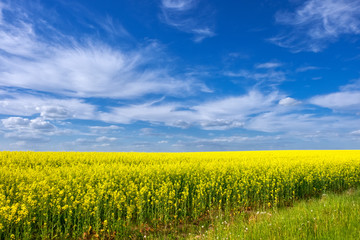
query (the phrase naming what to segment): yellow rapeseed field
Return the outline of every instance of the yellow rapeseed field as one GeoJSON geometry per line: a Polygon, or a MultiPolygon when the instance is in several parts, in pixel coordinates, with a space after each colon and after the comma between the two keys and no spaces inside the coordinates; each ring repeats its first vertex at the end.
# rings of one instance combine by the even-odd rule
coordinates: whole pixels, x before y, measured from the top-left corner
{"type": "Polygon", "coordinates": [[[256,151],[252,152],[212,152],[190,153],[104,153],[36,152],[0,152],[0,239],[26,239],[77,238],[97,234],[101,236],[116,237],[126,236],[127,232],[134,228],[151,227],[195,219],[213,210],[220,210],[226,212],[240,211],[249,208],[290,205],[297,199],[315,196],[327,191],[340,191],[360,185],[360,151],[256,151]]]}

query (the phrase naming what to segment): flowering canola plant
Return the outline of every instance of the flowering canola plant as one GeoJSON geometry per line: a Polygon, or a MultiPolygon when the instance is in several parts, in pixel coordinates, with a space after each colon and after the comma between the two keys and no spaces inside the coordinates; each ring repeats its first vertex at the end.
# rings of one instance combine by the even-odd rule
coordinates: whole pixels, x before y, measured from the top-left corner
{"type": "Polygon", "coordinates": [[[75,238],[83,237],[87,234],[100,234],[117,237],[125,236],[130,229],[139,226],[155,226],[196,219],[214,209],[227,212],[260,207],[273,207],[292,204],[295,200],[315,196],[327,191],[340,191],[360,185],[360,151],[254,151],[252,152],[210,152],[188,153],[87,153],[65,152],[0,152],[0,239],[26,239],[75,238]]]}

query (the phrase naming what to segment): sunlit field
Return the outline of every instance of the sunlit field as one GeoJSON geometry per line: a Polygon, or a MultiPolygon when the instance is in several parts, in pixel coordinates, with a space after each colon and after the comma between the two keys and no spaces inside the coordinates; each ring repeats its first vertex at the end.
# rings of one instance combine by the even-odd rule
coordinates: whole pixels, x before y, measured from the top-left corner
{"type": "Polygon", "coordinates": [[[53,239],[106,238],[113,239],[142,238],[148,234],[165,229],[174,229],[178,226],[198,220],[217,213],[232,215],[255,209],[275,208],[292,205],[299,200],[320,196],[326,192],[340,192],[360,185],[360,151],[255,151],[253,152],[211,152],[189,153],[81,153],[47,152],[0,152],[0,239],[53,239]]]}

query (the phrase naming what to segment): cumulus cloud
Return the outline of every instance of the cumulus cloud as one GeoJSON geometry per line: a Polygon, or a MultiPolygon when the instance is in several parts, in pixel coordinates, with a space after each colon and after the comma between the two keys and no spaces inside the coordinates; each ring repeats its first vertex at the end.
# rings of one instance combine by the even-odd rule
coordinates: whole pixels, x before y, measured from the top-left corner
{"type": "Polygon", "coordinates": [[[18,117],[11,117],[7,119],[2,119],[2,124],[7,128],[11,129],[21,127],[27,127],[29,125],[30,121],[29,119],[18,117]]]}
{"type": "Polygon", "coordinates": [[[27,141],[46,142],[50,140],[48,136],[53,135],[57,129],[53,124],[40,118],[31,119],[18,117],[9,117],[1,120],[2,126],[5,132],[4,137],[22,141],[27,141]]]}
{"type": "Polygon", "coordinates": [[[16,117],[9,117],[9,118],[1,120],[4,127],[8,129],[18,129],[16,130],[23,129],[31,129],[43,131],[51,131],[55,129],[55,126],[50,123],[39,118],[37,118],[30,120],[26,118],[16,117]]]}
{"type": "Polygon", "coordinates": [[[289,48],[296,52],[301,51],[307,51],[318,52],[324,49],[329,43],[334,42],[342,35],[347,34],[360,34],[360,2],[356,0],[308,0],[302,4],[293,12],[278,12],[276,15],[276,22],[290,27],[289,32],[273,37],[270,41],[282,47],[289,48]]]}
{"type": "Polygon", "coordinates": [[[62,106],[43,106],[35,108],[40,111],[40,115],[44,118],[49,119],[65,119],[72,118],[73,116],[68,109],[62,106]]]}
{"type": "Polygon", "coordinates": [[[43,119],[37,118],[35,119],[30,120],[30,124],[29,127],[36,130],[45,131],[53,131],[55,128],[55,126],[50,123],[50,122],[42,120],[43,119]]]}
{"type": "Polygon", "coordinates": [[[197,0],[162,0],[160,8],[161,8],[161,20],[165,23],[171,26],[176,28],[181,31],[195,35],[194,36],[194,42],[200,42],[206,38],[216,36],[213,27],[209,23],[209,11],[202,7],[199,7],[201,1],[197,0]]]}
{"type": "Polygon", "coordinates": [[[95,117],[96,107],[90,104],[85,103],[83,100],[75,99],[60,99],[45,95],[34,95],[25,93],[21,93],[13,92],[9,91],[8,94],[4,94],[4,95],[0,101],[0,114],[8,115],[27,116],[31,116],[35,114],[38,114],[45,119],[92,119],[95,117]]]}
{"type": "Polygon", "coordinates": [[[290,97],[285,97],[287,98],[284,98],[279,101],[279,105],[286,106],[293,106],[301,103],[301,102],[295,99],[290,97]]]}

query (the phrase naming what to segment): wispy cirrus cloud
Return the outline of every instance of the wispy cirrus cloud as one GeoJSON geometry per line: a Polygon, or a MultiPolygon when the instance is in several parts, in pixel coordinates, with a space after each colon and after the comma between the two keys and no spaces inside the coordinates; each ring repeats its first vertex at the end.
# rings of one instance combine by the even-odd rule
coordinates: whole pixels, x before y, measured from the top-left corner
{"type": "Polygon", "coordinates": [[[255,68],[260,69],[267,69],[276,68],[282,66],[282,63],[276,62],[264,62],[266,63],[257,64],[256,63],[255,68]]]}
{"type": "Polygon", "coordinates": [[[77,138],[76,140],[69,143],[68,144],[76,146],[84,147],[88,148],[89,146],[91,149],[104,148],[111,146],[116,140],[117,142],[117,138],[113,137],[102,136],[94,139],[88,138],[77,138]]]}
{"type": "Polygon", "coordinates": [[[322,68],[315,66],[303,66],[305,67],[300,67],[296,69],[296,72],[305,72],[314,70],[318,70],[322,68]]]}
{"type": "Polygon", "coordinates": [[[4,17],[0,25],[0,87],[13,87],[48,92],[70,97],[83,98],[93,97],[127,99],[137,98],[150,94],[159,94],[176,96],[190,93],[207,88],[201,83],[197,82],[193,79],[175,74],[164,64],[166,57],[158,43],[153,41],[144,46],[129,50],[118,47],[109,46],[105,43],[89,38],[84,41],[78,41],[72,37],[55,30],[48,33],[52,36],[51,40],[38,33],[37,22],[27,18],[25,8],[22,13],[16,6],[13,11],[11,7],[5,8],[17,21],[12,21],[4,17]]]}
{"type": "Polygon", "coordinates": [[[281,70],[277,70],[270,68],[260,68],[257,70],[250,70],[244,69],[237,71],[228,71],[224,73],[225,76],[237,78],[242,78],[246,79],[255,80],[257,83],[257,85],[264,83],[272,83],[277,84],[287,80],[287,78],[285,72],[281,70]]]}
{"type": "Polygon", "coordinates": [[[199,6],[200,4],[200,0],[162,0],[160,8],[161,8],[161,14],[160,19],[165,23],[183,32],[189,33],[194,35],[194,42],[200,42],[207,38],[215,36],[214,28],[210,22],[208,15],[212,15],[208,9],[199,6]]]}
{"type": "Polygon", "coordinates": [[[0,25],[2,23],[3,19],[3,10],[5,6],[3,5],[6,5],[2,2],[0,2],[0,25]]]}
{"type": "Polygon", "coordinates": [[[226,97],[218,100],[208,101],[195,105],[188,105],[185,103],[165,103],[161,104],[155,103],[118,107],[114,107],[108,112],[100,113],[99,118],[103,121],[116,123],[129,124],[138,121],[150,122],[154,124],[163,124],[169,126],[184,128],[195,127],[199,127],[206,130],[223,130],[233,128],[242,128],[251,115],[269,111],[277,107],[279,100],[284,97],[276,92],[274,92],[266,95],[254,90],[246,94],[238,96],[226,97]]]}
{"type": "Polygon", "coordinates": [[[331,42],[335,42],[341,35],[350,34],[360,35],[360,2],[356,0],[308,0],[302,4],[293,12],[278,12],[275,17],[277,23],[290,27],[287,33],[280,34],[270,39],[270,41],[282,47],[288,48],[295,52],[306,51],[317,52],[321,51],[328,46],[331,42]]]}
{"type": "Polygon", "coordinates": [[[288,72],[283,66],[284,64],[280,62],[276,61],[268,61],[270,62],[265,62],[254,64],[252,69],[243,69],[227,71],[222,72],[224,75],[233,78],[238,78],[246,80],[251,83],[253,83],[253,86],[264,86],[269,87],[267,86],[273,87],[287,80],[287,76],[288,72]]]}

